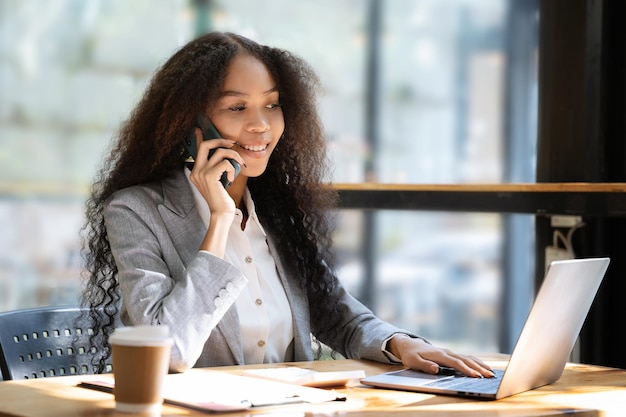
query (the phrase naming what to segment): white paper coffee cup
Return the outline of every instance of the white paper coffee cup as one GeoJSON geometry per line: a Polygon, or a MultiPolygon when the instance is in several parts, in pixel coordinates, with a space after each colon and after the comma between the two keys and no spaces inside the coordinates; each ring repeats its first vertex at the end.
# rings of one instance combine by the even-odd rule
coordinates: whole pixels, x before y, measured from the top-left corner
{"type": "Polygon", "coordinates": [[[129,413],[140,413],[159,414],[162,407],[164,379],[168,372],[172,340],[169,336],[169,328],[165,326],[130,326],[116,329],[109,339],[112,350],[113,373],[115,381],[114,390],[117,411],[129,413]]]}

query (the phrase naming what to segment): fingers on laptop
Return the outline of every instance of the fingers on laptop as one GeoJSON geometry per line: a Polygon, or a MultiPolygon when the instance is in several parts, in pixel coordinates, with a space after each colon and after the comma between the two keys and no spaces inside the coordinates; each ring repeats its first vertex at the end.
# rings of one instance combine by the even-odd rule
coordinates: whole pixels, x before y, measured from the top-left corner
{"type": "Polygon", "coordinates": [[[472,356],[464,356],[459,360],[459,365],[454,367],[463,373],[468,376],[493,378],[495,375],[489,366],[483,362],[479,359],[472,356]]]}
{"type": "MultiPolygon", "coordinates": [[[[447,369],[451,368],[467,376],[479,378],[493,378],[495,375],[489,366],[479,359],[472,356],[457,354],[446,350],[442,350],[432,357],[427,358],[422,355],[417,354],[407,361],[403,361],[405,365],[411,368],[434,374],[440,373],[441,366],[447,369]]],[[[451,372],[447,371],[448,375],[451,372]]]]}
{"type": "Polygon", "coordinates": [[[452,368],[468,376],[477,377],[485,377],[492,378],[494,375],[490,367],[482,361],[474,356],[458,354],[449,349],[444,348],[433,345],[418,338],[405,338],[398,344],[400,351],[400,356],[404,365],[410,368],[433,374],[438,374],[440,366],[452,368]]]}
{"type": "Polygon", "coordinates": [[[491,378],[495,377],[495,375],[489,366],[479,359],[472,356],[451,353],[448,358],[442,359],[441,364],[447,367],[455,369],[463,374],[468,376],[482,378],[484,377],[491,378]]]}

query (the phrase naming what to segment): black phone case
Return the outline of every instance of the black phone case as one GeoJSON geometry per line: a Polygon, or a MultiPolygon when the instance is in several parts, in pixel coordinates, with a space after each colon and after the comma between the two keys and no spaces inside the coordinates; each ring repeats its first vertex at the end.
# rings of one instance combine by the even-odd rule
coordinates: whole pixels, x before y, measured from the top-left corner
{"type": "MultiPolygon", "coordinates": [[[[203,140],[209,140],[222,137],[222,136],[207,117],[203,116],[198,116],[196,123],[196,126],[200,128],[203,136],[203,140]]],[[[185,148],[189,156],[189,158],[185,161],[192,166],[197,156],[197,148],[195,132],[195,127],[193,128],[183,142],[185,148]]],[[[239,163],[235,159],[228,158],[228,160],[234,168],[235,170],[234,176],[236,177],[240,172],[241,168],[239,163]]],[[[231,184],[227,176],[226,170],[221,176],[220,181],[225,188],[228,188],[231,184]]],[[[212,149],[209,154],[210,158],[215,151],[216,150],[212,149]]]]}

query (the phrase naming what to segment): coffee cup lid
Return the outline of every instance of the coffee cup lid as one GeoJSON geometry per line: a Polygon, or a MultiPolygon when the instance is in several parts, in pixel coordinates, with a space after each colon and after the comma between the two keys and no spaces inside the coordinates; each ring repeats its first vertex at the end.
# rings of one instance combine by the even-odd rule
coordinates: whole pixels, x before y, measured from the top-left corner
{"type": "Polygon", "coordinates": [[[129,326],[116,328],[113,333],[109,338],[109,342],[112,344],[127,345],[131,346],[162,345],[171,344],[172,340],[169,336],[169,327],[166,325],[157,325],[153,326],[149,325],[141,325],[137,326],[129,326]]]}

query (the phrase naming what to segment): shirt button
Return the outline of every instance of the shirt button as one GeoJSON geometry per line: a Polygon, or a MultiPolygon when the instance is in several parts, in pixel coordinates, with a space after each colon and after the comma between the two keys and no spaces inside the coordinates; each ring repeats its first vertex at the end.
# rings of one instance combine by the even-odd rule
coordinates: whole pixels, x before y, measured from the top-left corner
{"type": "Polygon", "coordinates": [[[249,264],[253,262],[251,261],[253,261],[251,256],[246,256],[245,258],[245,262],[249,264]]]}
{"type": "Polygon", "coordinates": [[[256,305],[260,306],[264,303],[263,302],[261,299],[256,299],[256,305]]]}
{"type": "Polygon", "coordinates": [[[265,345],[265,341],[261,340],[259,340],[257,344],[260,348],[263,348],[265,345]]]}

